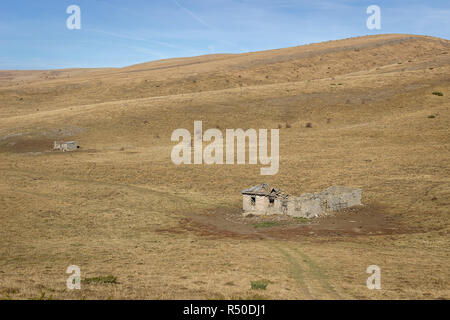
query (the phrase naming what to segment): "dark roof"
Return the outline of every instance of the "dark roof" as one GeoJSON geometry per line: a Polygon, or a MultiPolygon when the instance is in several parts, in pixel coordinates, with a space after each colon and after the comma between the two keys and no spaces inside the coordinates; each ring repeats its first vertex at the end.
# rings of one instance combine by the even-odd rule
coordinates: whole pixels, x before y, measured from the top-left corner
{"type": "Polygon", "coordinates": [[[289,195],[279,189],[271,188],[269,184],[265,183],[262,183],[264,184],[254,186],[245,190],[241,191],[242,194],[249,195],[269,196],[276,197],[281,197],[285,198],[289,195]]]}

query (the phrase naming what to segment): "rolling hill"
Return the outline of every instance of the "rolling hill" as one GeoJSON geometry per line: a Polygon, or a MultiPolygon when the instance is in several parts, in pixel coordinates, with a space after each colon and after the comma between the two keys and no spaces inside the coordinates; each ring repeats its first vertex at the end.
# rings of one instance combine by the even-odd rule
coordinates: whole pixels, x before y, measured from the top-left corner
{"type": "Polygon", "coordinates": [[[177,299],[182,298],[363,299],[450,298],[449,282],[450,136],[450,41],[426,36],[391,34],[345,39],[283,49],[237,54],[222,54],[155,61],[122,68],[33,71],[0,71],[0,250],[0,297],[37,298],[43,293],[54,298],[111,298],[177,299]],[[280,169],[276,176],[260,176],[259,165],[174,165],[169,157],[174,144],[170,136],[175,129],[186,128],[192,133],[194,121],[203,120],[203,129],[280,128],[280,169]],[[319,191],[335,184],[362,187],[364,207],[306,223],[292,219],[241,217],[241,190],[265,181],[292,194],[319,191]],[[67,266],[80,265],[83,279],[112,275],[117,277],[117,284],[83,282],[81,291],[67,291],[65,284],[67,266]],[[381,266],[383,290],[373,291],[366,289],[366,267],[373,264],[381,266]],[[51,151],[54,140],[78,140],[81,150],[69,154],[51,151]],[[270,281],[266,290],[252,291],[249,282],[263,279],[270,281]]]}

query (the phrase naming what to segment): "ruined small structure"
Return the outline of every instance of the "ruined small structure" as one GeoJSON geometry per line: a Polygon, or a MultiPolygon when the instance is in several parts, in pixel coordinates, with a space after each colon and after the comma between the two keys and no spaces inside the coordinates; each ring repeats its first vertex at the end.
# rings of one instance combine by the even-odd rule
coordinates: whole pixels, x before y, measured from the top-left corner
{"type": "Polygon", "coordinates": [[[55,141],[54,144],[53,150],[59,150],[65,152],[70,151],[74,151],[78,149],[79,147],[77,143],[78,142],[72,141],[65,142],[61,141],[55,141]]]}
{"type": "Polygon", "coordinates": [[[242,191],[243,199],[243,212],[244,216],[251,214],[256,215],[261,215],[284,214],[295,217],[311,218],[325,215],[329,212],[337,211],[355,206],[362,205],[361,201],[362,189],[339,186],[333,186],[319,193],[305,193],[298,197],[292,196],[278,189],[272,188],[267,184],[261,184],[242,191]]]}

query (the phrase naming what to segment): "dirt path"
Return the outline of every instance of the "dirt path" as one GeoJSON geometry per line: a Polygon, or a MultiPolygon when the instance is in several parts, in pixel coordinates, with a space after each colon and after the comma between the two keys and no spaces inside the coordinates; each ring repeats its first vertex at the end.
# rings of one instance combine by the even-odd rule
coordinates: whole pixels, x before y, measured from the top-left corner
{"type": "Polygon", "coordinates": [[[290,270],[287,271],[297,283],[301,290],[303,297],[298,298],[313,299],[342,299],[342,296],[336,292],[336,291],[329,283],[324,269],[302,251],[299,245],[292,245],[285,243],[275,244],[269,242],[269,246],[274,249],[284,257],[286,261],[290,266],[290,270]]]}
{"type": "Polygon", "coordinates": [[[269,244],[270,245],[283,256],[290,266],[291,270],[288,270],[288,273],[290,273],[295,281],[296,281],[301,290],[304,299],[310,300],[314,298],[311,293],[311,288],[310,290],[311,284],[306,283],[307,280],[304,266],[300,263],[298,258],[294,257],[289,251],[285,249],[280,246],[269,244]]]}
{"type": "Polygon", "coordinates": [[[327,279],[327,276],[324,269],[320,266],[312,259],[303,252],[301,251],[299,246],[295,245],[291,250],[295,251],[299,255],[300,260],[304,263],[304,265],[308,266],[308,272],[311,276],[313,278],[318,282],[322,289],[323,290],[319,290],[325,294],[321,294],[317,296],[321,297],[328,297],[332,299],[342,299],[342,297],[330,284],[327,279]]]}

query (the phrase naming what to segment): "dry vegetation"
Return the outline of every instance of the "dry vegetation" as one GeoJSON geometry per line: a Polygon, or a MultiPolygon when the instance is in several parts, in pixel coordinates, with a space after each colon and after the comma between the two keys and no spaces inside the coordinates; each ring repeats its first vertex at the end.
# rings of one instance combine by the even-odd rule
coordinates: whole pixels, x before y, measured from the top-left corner
{"type": "Polygon", "coordinates": [[[450,136],[450,41],[441,39],[406,35],[378,35],[276,50],[235,55],[216,55],[159,61],[118,69],[43,71],[0,71],[0,299],[73,299],[140,298],[147,299],[212,298],[337,299],[408,298],[431,299],[450,298],[449,280],[450,136]],[[193,129],[193,120],[203,120],[203,128],[280,128],[280,172],[274,176],[259,176],[259,166],[173,165],[170,159],[172,130],[179,128],[193,129]],[[364,208],[309,223],[246,220],[240,217],[241,201],[239,190],[266,181],[294,194],[321,190],[333,184],[362,187],[364,208]],[[373,263],[382,269],[382,291],[371,291],[366,288],[366,268],[373,263]],[[66,290],[66,267],[79,264],[83,279],[81,291],[66,290]],[[54,139],[78,140],[82,148],[74,153],[50,152],[54,139]]]}

